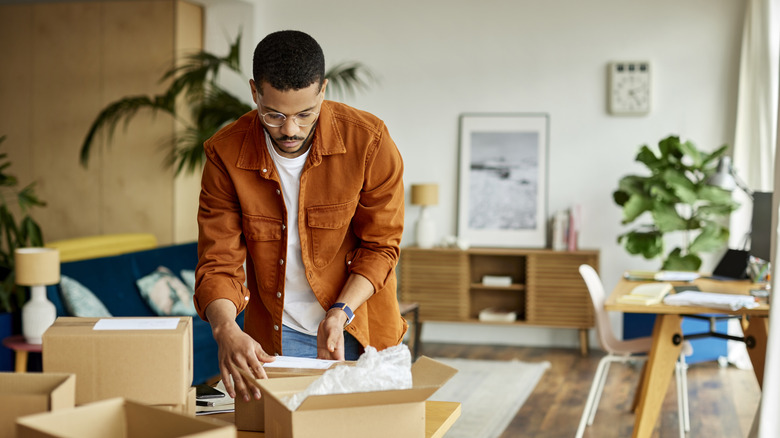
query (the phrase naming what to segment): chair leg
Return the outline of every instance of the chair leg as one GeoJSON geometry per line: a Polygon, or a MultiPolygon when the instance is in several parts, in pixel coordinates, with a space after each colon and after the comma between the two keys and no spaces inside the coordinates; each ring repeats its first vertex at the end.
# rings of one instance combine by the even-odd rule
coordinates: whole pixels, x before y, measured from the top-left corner
{"type": "Polygon", "coordinates": [[[687,369],[683,352],[675,365],[675,372],[677,393],[678,409],[679,429],[680,437],[685,438],[686,433],[690,431],[690,424],[688,400],[687,375],[687,369]]]}
{"type": "Polygon", "coordinates": [[[594,403],[591,409],[587,423],[588,426],[592,425],[594,421],[597,410],[600,403],[600,399],[603,393],[603,390],[605,385],[611,362],[610,360],[605,360],[604,366],[599,378],[598,383],[599,384],[598,389],[595,395],[594,403]]]}
{"type": "Polygon", "coordinates": [[[592,419],[595,415],[598,405],[597,401],[594,405],[595,400],[600,398],[600,391],[603,390],[603,386],[602,382],[604,378],[605,372],[608,368],[609,362],[608,356],[604,356],[600,361],[597,367],[596,373],[589,392],[585,407],[576,432],[575,438],[581,438],[584,434],[585,429],[588,424],[592,424],[592,419]]]}

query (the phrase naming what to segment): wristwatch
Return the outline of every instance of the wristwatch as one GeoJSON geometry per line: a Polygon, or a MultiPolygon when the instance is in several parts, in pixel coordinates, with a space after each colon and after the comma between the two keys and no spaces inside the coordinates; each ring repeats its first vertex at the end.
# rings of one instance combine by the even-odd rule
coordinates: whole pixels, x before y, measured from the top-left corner
{"type": "Polygon", "coordinates": [[[347,317],[347,321],[345,322],[344,327],[345,328],[351,323],[354,318],[354,313],[346,303],[343,303],[339,302],[341,303],[336,303],[331,306],[329,310],[332,309],[337,308],[342,310],[346,313],[347,317]]]}

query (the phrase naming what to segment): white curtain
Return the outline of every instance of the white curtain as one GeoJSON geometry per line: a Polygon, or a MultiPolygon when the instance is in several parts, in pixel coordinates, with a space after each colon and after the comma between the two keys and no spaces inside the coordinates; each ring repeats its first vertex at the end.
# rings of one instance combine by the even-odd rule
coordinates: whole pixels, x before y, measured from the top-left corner
{"type": "MultiPolygon", "coordinates": [[[[780,26],[780,0],[747,0],[742,41],[736,129],[733,150],[733,163],[737,172],[753,191],[772,191],[773,183],[777,118],[779,53],[780,41],[778,30],[780,26]]],[[[731,230],[730,247],[741,249],[744,245],[746,236],[749,231],[753,205],[747,195],[738,190],[733,195],[742,207],[731,216],[731,230]]]]}

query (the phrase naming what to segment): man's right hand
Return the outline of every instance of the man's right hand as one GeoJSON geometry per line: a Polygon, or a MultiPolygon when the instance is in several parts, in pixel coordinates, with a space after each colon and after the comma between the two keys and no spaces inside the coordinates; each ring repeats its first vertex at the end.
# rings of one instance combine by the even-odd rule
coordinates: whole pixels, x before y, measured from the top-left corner
{"type": "Polygon", "coordinates": [[[267,378],[262,363],[274,362],[275,357],[267,354],[257,342],[242,330],[235,321],[235,313],[236,309],[232,302],[220,299],[209,304],[206,313],[212,328],[213,335],[218,345],[219,366],[223,383],[230,397],[235,398],[237,394],[247,401],[252,397],[260,400],[261,394],[257,387],[248,383],[239,371],[239,367],[257,378],[267,378]]]}

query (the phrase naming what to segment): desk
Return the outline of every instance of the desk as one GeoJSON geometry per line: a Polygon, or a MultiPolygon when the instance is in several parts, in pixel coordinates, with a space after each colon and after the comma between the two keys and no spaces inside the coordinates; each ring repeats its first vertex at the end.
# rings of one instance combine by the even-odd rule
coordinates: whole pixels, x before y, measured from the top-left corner
{"type": "Polygon", "coordinates": [[[42,352],[42,344],[31,344],[27,343],[23,335],[14,335],[3,339],[3,345],[15,352],[15,372],[23,373],[27,371],[28,353],[31,352],[35,352],[39,353],[42,352]]]}
{"type": "MultiPolygon", "coordinates": [[[[460,416],[461,412],[461,404],[457,402],[426,401],[426,415],[425,438],[442,438],[460,416]]],[[[203,416],[200,418],[212,418],[217,419],[231,423],[234,423],[234,413],[225,413],[203,416]]],[[[264,432],[238,431],[237,438],[258,438],[265,437],[264,432]]]]}
{"type": "MultiPolygon", "coordinates": [[[[681,327],[683,315],[718,314],[737,315],[741,317],[747,348],[759,385],[763,383],[764,368],[768,327],[769,305],[764,302],[757,308],[733,311],[704,307],[682,306],[669,306],[662,303],[648,306],[617,303],[618,297],[629,293],[636,286],[642,283],[622,279],[605,302],[605,310],[610,311],[657,314],[652,335],[653,341],[642,382],[637,390],[639,403],[637,408],[633,432],[633,437],[650,437],[656,424],[659,413],[672,376],[676,361],[680,354],[683,338],[681,327]]],[[[702,278],[692,282],[703,291],[747,295],[754,285],[747,281],[719,281],[702,278]]]]}

